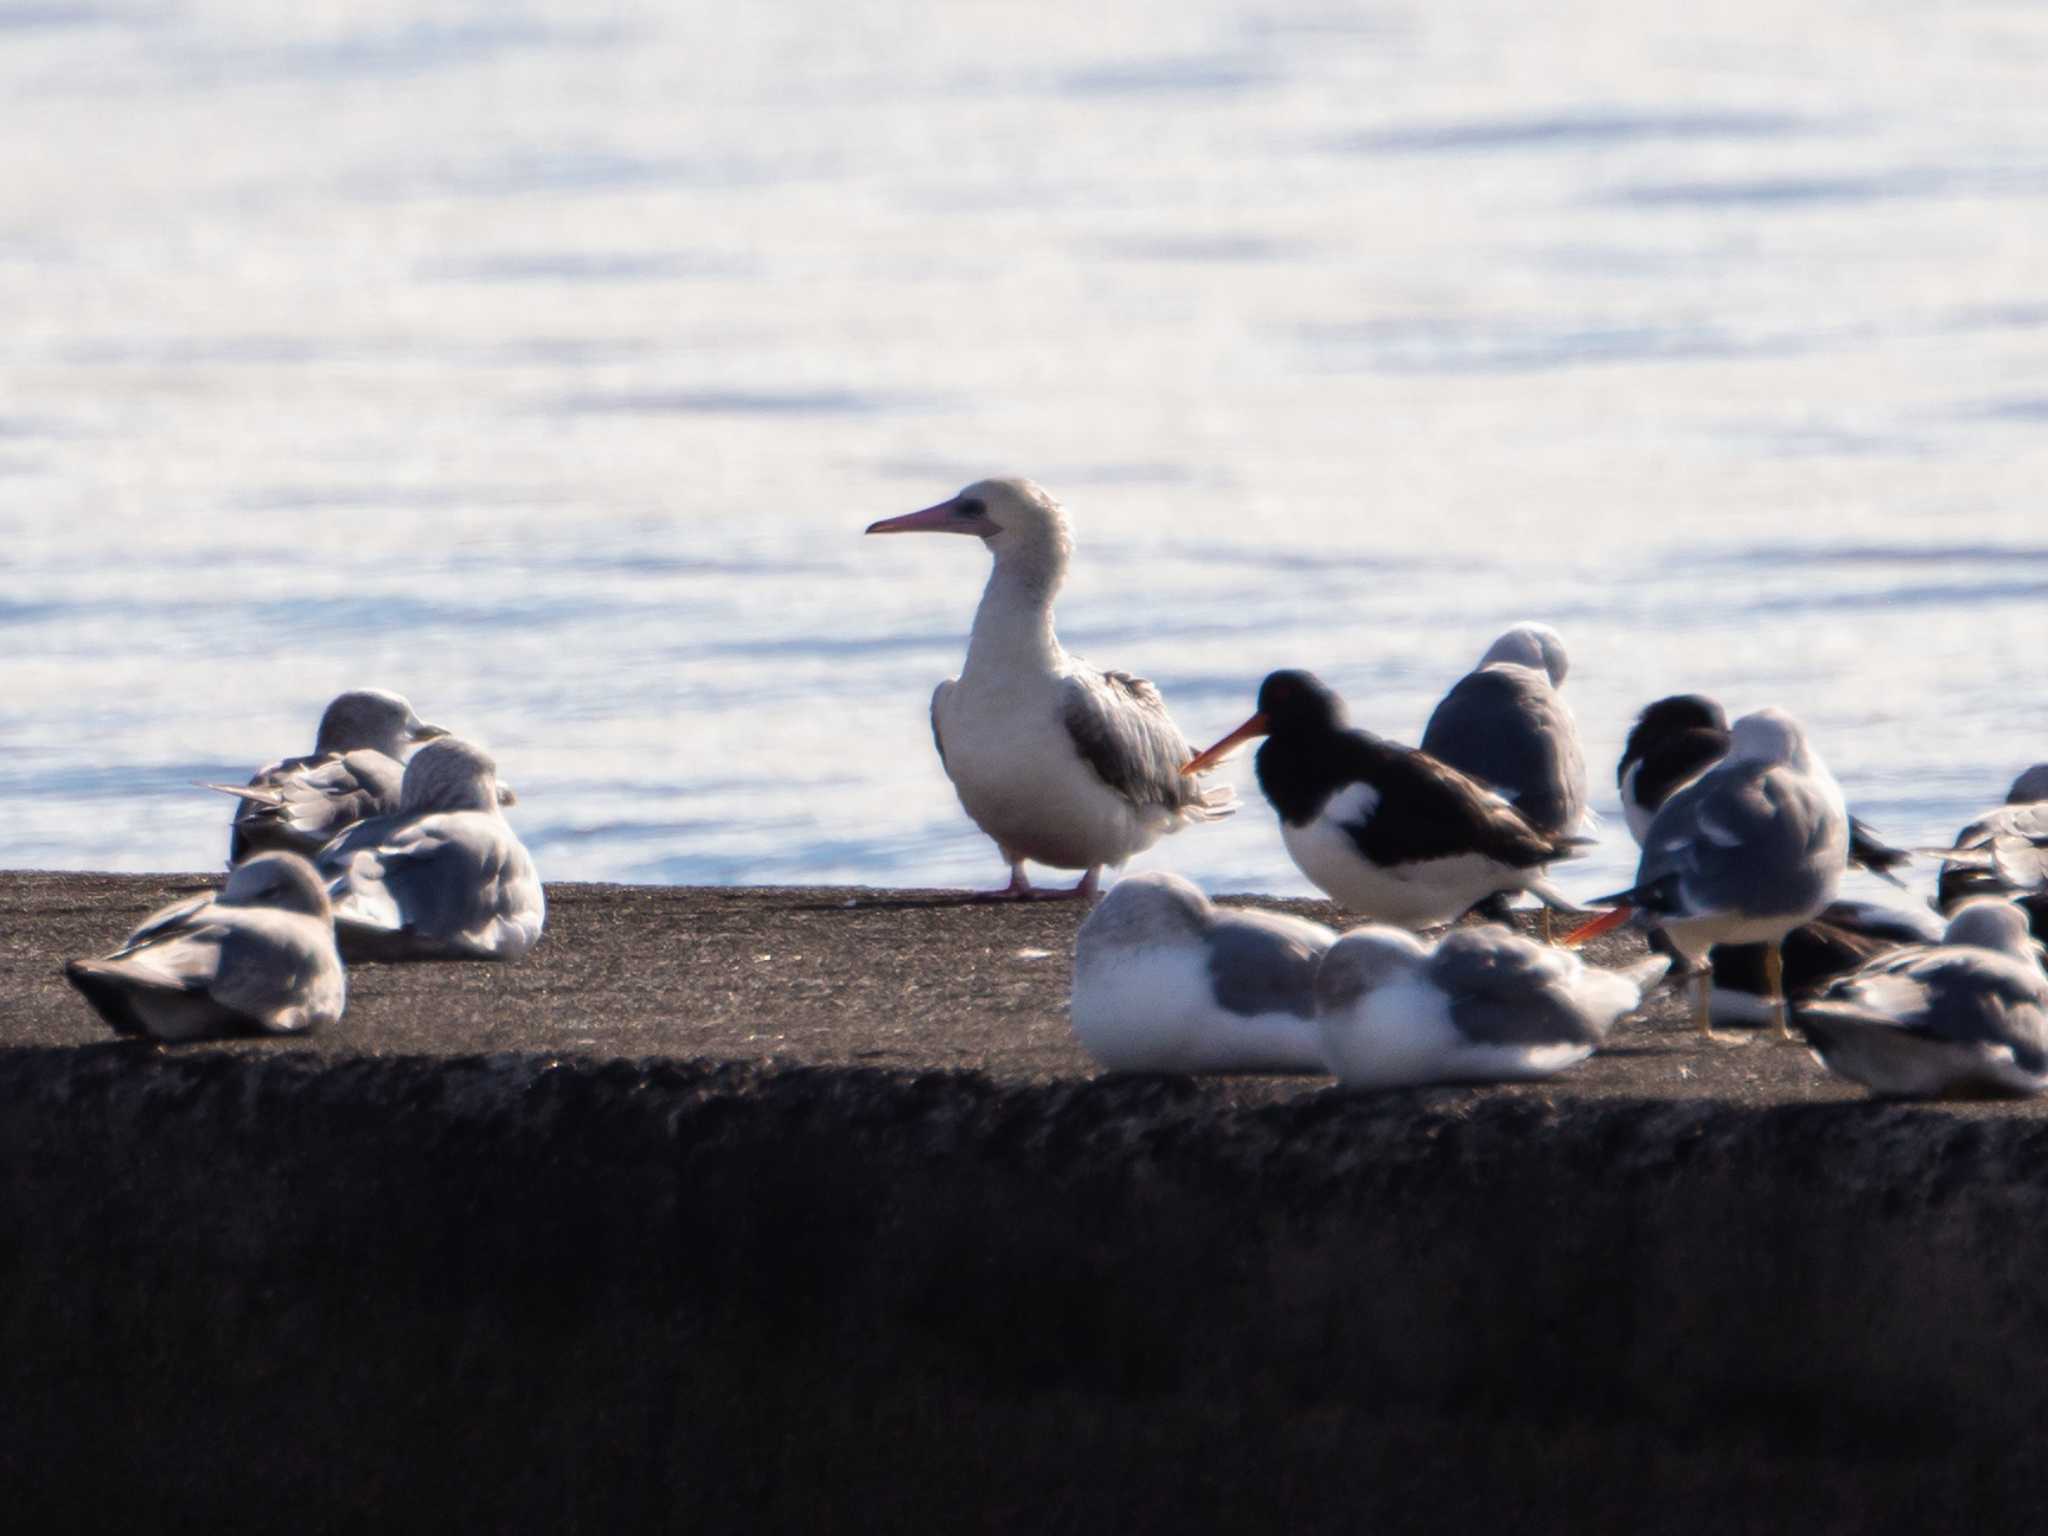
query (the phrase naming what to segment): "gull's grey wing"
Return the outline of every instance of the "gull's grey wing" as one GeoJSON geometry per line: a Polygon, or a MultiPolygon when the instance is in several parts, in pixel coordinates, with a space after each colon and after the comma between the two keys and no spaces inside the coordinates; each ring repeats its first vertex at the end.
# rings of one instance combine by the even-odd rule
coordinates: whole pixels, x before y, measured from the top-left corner
{"type": "Polygon", "coordinates": [[[1485,925],[1452,929],[1438,945],[1427,965],[1426,978],[1446,994],[1453,1022],[1469,1039],[1489,1044],[1524,1045],[1571,1042],[1597,1045],[1603,1034],[1572,1001],[1570,982],[1577,969],[1569,953],[1521,938],[1503,928],[1485,925]]]}
{"type": "Polygon", "coordinates": [[[1161,695],[1149,681],[1124,673],[1079,666],[1061,684],[1060,717],[1078,753],[1111,788],[1140,807],[1158,806],[1177,811],[1200,804],[1204,791],[1194,778],[1180,772],[1193,754],[1167,714],[1161,695]]]}
{"type": "Polygon", "coordinates": [[[292,759],[264,770],[250,781],[249,789],[269,791],[269,800],[244,799],[238,807],[231,830],[230,864],[239,864],[261,852],[283,850],[310,856],[347,827],[372,816],[389,815],[398,809],[404,767],[381,752],[365,749],[321,758],[292,759]]]}
{"type": "Polygon", "coordinates": [[[1334,935],[1325,934],[1319,939],[1299,926],[1259,921],[1262,913],[1222,914],[1207,935],[1208,966],[1212,989],[1221,1006],[1245,1017],[1282,1011],[1307,1020],[1315,1015],[1314,985],[1317,968],[1334,935]]]}
{"type": "Polygon", "coordinates": [[[1674,794],[1646,827],[1634,895],[1653,914],[1684,917],[1739,909],[1759,916],[1807,910],[1821,900],[1846,851],[1847,821],[1809,781],[1781,764],[1728,761],[1674,794]]]}
{"type": "Polygon", "coordinates": [[[1421,742],[1422,751],[1503,794],[1537,830],[1553,834],[1573,830],[1583,817],[1589,794],[1588,777],[1572,714],[1545,677],[1526,667],[1494,666],[1470,673],[1455,684],[1430,717],[1421,742]]]}
{"type": "Polygon", "coordinates": [[[216,971],[208,990],[219,1006],[266,1033],[295,1033],[341,1017],[346,983],[328,922],[296,913],[251,908],[219,913],[224,928],[216,971]]]}

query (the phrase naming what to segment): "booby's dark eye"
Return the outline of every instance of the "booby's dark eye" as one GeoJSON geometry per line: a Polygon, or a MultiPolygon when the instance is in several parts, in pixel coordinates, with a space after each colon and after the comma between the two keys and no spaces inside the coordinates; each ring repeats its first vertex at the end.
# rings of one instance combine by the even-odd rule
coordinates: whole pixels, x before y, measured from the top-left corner
{"type": "Polygon", "coordinates": [[[959,514],[966,517],[980,517],[986,515],[986,507],[984,502],[979,498],[970,497],[959,500],[956,504],[956,509],[959,514]]]}

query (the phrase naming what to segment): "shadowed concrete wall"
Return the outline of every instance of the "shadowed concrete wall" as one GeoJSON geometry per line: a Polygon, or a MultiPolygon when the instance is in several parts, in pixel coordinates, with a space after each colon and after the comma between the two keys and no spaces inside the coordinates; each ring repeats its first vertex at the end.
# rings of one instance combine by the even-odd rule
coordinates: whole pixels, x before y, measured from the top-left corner
{"type": "Polygon", "coordinates": [[[1455,1529],[1488,1519],[1526,1528],[1869,1530],[1883,1524],[2018,1528],[2042,1515],[2039,1438],[2048,1416],[2048,1124],[1842,1104],[1738,1112],[1711,1106],[1313,1095],[1266,1107],[1229,1107],[1213,1088],[1164,1080],[1000,1088],[980,1076],[497,1059],[327,1061],[301,1054],[159,1056],[113,1047],[0,1052],[0,1345],[8,1380],[0,1459],[15,1527],[364,1529],[373,1523],[519,1529],[1455,1529]]]}

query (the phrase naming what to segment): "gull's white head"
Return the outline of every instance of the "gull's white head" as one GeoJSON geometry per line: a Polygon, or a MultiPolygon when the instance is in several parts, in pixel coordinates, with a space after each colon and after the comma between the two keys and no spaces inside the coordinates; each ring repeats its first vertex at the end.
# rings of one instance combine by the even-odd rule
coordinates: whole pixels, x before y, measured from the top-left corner
{"type": "Polygon", "coordinates": [[[2037,763],[2021,773],[2011,786],[2007,796],[2007,804],[2025,804],[2048,801],[2048,763],[2037,763]]]}
{"type": "Polygon", "coordinates": [[[357,750],[374,750],[403,761],[417,744],[447,735],[443,728],[422,723],[405,697],[385,690],[363,689],[341,693],[327,706],[320,723],[315,749],[318,754],[341,753],[357,750]]]}
{"type": "Polygon", "coordinates": [[[1374,923],[1347,932],[1325,953],[1314,980],[1318,1016],[1346,1011],[1371,992],[1419,969],[1427,961],[1429,949],[1410,932],[1374,923]]]}
{"type": "Polygon", "coordinates": [[[216,900],[217,904],[235,906],[265,906],[331,921],[332,911],[328,893],[312,863],[296,853],[276,850],[253,857],[234,869],[216,900]]]}
{"type": "Polygon", "coordinates": [[[500,802],[494,759],[475,744],[444,734],[421,748],[407,764],[401,787],[401,811],[404,815],[473,810],[497,812],[500,802]]]}
{"type": "Polygon", "coordinates": [[[1987,896],[1964,901],[1952,914],[1943,938],[1943,944],[1973,946],[2006,953],[2031,963],[2039,963],[2041,949],[2031,936],[2027,914],[2013,902],[2004,898],[1987,896]]]}
{"type": "Polygon", "coordinates": [[[1498,663],[1512,664],[1547,673],[1553,687],[1562,686],[1568,670],[1568,658],[1560,636],[1551,626],[1532,622],[1525,622],[1512,627],[1495,640],[1480,660],[1480,669],[1498,663]]]}
{"type": "Polygon", "coordinates": [[[1772,763],[1781,763],[1803,768],[1811,765],[1813,757],[1803,728],[1788,712],[1776,707],[1767,707],[1738,718],[1731,727],[1731,747],[1728,755],[1729,761],[1772,763]]]}
{"type": "Polygon", "coordinates": [[[1009,569],[1055,583],[1065,570],[1072,548],[1071,531],[1061,505],[1035,483],[1021,478],[998,478],[974,482],[947,501],[917,512],[876,522],[865,529],[869,534],[924,531],[969,534],[981,538],[994,556],[999,570],[1009,569]]]}
{"type": "Polygon", "coordinates": [[[1165,871],[1148,871],[1119,879],[1085,920],[1077,944],[1119,948],[1186,941],[1201,936],[1211,920],[1212,906],[1199,889],[1183,877],[1165,871]]]}

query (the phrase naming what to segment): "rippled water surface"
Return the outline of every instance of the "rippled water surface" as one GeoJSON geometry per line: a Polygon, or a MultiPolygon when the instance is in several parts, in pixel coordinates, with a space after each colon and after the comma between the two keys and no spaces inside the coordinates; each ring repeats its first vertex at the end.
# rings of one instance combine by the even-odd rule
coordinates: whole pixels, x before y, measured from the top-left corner
{"type": "MultiPolygon", "coordinates": [[[[1070,649],[1154,677],[1198,745],[1238,722],[1270,667],[1307,664],[1341,687],[1362,724],[1413,741],[1435,698],[1511,620],[1555,623],[1609,818],[1601,849],[1565,883],[1608,889],[1634,865],[1606,775],[1635,708],[1681,688],[1799,712],[1862,812],[1899,842],[1939,840],[2047,749],[2048,527],[2048,11],[2016,4],[1777,6],[1742,0],[1678,20],[1658,8],[1164,0],[1117,6],[70,3],[0,4],[0,560],[0,865],[150,869],[216,865],[230,806],[186,785],[307,746],[324,699],[351,683],[400,687],[431,718],[487,740],[523,797],[515,818],[551,879],[999,884],[1002,868],[954,803],[926,734],[928,691],[956,667],[987,560],[967,539],[861,541],[866,522],[938,500],[985,472],[1028,472],[1068,503],[1081,548],[1058,615],[1070,649]]],[[[1220,888],[1303,889],[1240,760],[1247,812],[1143,856],[1220,888]]]]}

